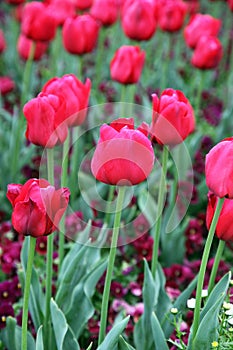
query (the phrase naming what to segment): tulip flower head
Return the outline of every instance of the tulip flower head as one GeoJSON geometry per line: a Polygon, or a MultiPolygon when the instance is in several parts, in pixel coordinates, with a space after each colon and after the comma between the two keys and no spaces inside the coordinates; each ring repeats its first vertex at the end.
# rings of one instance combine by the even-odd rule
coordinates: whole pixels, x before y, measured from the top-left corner
{"type": "Polygon", "coordinates": [[[113,59],[111,60],[110,67],[111,78],[116,81],[123,84],[134,84],[138,82],[140,78],[143,67],[145,60],[145,52],[141,50],[139,46],[128,46],[124,45],[117,50],[114,55],[113,59]]]}
{"type": "Polygon", "coordinates": [[[99,181],[112,185],[135,185],[145,180],[149,175],[152,170],[154,162],[154,153],[151,143],[147,137],[147,132],[144,124],[136,130],[134,127],[134,119],[120,118],[109,125],[103,124],[100,129],[100,137],[93,156],[91,164],[91,169],[94,176],[99,181]]]}
{"type": "Polygon", "coordinates": [[[152,95],[153,101],[153,112],[151,130],[152,138],[160,144],[165,145],[174,146],[182,142],[194,131],[195,127],[195,121],[194,112],[192,107],[190,103],[186,97],[181,91],[172,89],[166,89],[161,94],[160,98],[155,94],[152,95]]]}
{"type": "MultiPolygon", "coordinates": [[[[218,238],[225,241],[233,241],[233,201],[230,199],[225,199],[221,211],[216,228],[215,232],[218,238]]],[[[208,203],[206,217],[206,225],[209,230],[214,215],[218,199],[218,198],[214,193],[210,192],[208,194],[208,203]]]]}
{"type": "MultiPolygon", "coordinates": [[[[20,34],[17,44],[17,50],[20,57],[24,60],[28,60],[28,59],[30,55],[31,49],[33,42],[33,40],[29,39],[29,38],[22,34],[20,34]]],[[[33,60],[35,61],[40,60],[45,53],[48,47],[48,42],[42,41],[35,41],[35,51],[33,56],[33,60]]]]}
{"type": "Polygon", "coordinates": [[[179,30],[182,28],[187,11],[187,5],[181,0],[166,0],[163,2],[161,2],[161,6],[158,7],[158,24],[162,31],[174,32],[179,30]]]}
{"type": "Polygon", "coordinates": [[[52,94],[56,95],[65,100],[66,104],[66,112],[64,113],[64,117],[67,121],[68,126],[74,126],[81,125],[84,121],[86,117],[87,110],[90,92],[91,86],[91,82],[88,78],[83,84],[74,74],[67,74],[60,78],[56,77],[49,80],[42,88],[42,92],[46,94],[52,94]]]}
{"type": "Polygon", "coordinates": [[[58,227],[59,222],[67,207],[70,194],[68,188],[62,188],[57,190],[49,184],[49,182],[43,179],[29,179],[24,185],[16,184],[12,184],[8,185],[7,196],[8,199],[12,205],[13,209],[12,218],[12,223],[14,228],[18,233],[26,236],[29,235],[35,237],[45,236],[50,234],[55,231],[58,227]]]}
{"type": "Polygon", "coordinates": [[[220,20],[213,17],[208,14],[197,14],[192,17],[191,18],[187,26],[185,27],[184,32],[184,38],[186,43],[188,47],[193,48],[195,48],[201,36],[205,35],[208,36],[217,36],[220,30],[221,26],[221,22],[220,20]]]}
{"type": "Polygon", "coordinates": [[[191,61],[192,65],[198,68],[203,70],[208,69],[212,69],[218,66],[218,65],[222,58],[223,54],[223,49],[221,43],[218,38],[217,38],[213,36],[205,36],[205,35],[200,37],[194,50],[193,55],[191,61]]]}
{"type": "Polygon", "coordinates": [[[233,137],[223,140],[213,147],[207,155],[206,158],[205,168],[206,182],[207,186],[211,192],[213,192],[216,196],[221,198],[225,197],[229,199],[233,199],[233,141],[233,137]]]}
{"type": "Polygon", "coordinates": [[[90,10],[91,17],[92,16],[102,24],[102,25],[107,26],[111,25],[115,23],[118,17],[118,5],[117,0],[93,0],[93,4],[90,10]]]}

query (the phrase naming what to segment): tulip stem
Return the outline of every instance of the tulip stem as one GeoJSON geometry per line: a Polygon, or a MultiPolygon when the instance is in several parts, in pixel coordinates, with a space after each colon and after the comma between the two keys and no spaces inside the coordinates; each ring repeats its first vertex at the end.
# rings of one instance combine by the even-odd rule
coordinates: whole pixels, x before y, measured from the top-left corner
{"type": "Polygon", "coordinates": [[[23,309],[22,328],[21,349],[23,350],[27,350],[27,336],[28,316],[29,299],[30,295],[30,287],[32,271],[34,255],[35,253],[36,239],[37,238],[30,236],[25,239],[29,239],[29,248],[27,265],[26,272],[26,277],[24,291],[23,309]]]}
{"type": "Polygon", "coordinates": [[[168,147],[164,145],[163,147],[162,164],[162,170],[160,180],[158,199],[157,213],[158,217],[155,225],[154,240],[152,258],[151,268],[152,274],[155,279],[156,273],[156,271],[158,263],[159,243],[160,239],[160,235],[162,219],[162,214],[164,203],[166,191],[166,179],[167,169],[168,151],[168,147]]]}
{"type": "Polygon", "coordinates": [[[78,179],[77,174],[78,176],[79,156],[80,149],[79,146],[79,132],[80,130],[79,125],[72,130],[73,132],[72,137],[73,135],[72,144],[73,148],[71,158],[71,165],[70,170],[71,172],[69,184],[71,195],[71,201],[73,202],[77,193],[76,189],[78,189],[78,179]]]}
{"type": "Polygon", "coordinates": [[[214,286],[215,281],[217,272],[222,255],[225,247],[225,241],[221,240],[220,239],[217,251],[215,256],[214,263],[212,268],[210,277],[209,282],[208,290],[208,294],[209,296],[214,286]]]}
{"type": "MultiPolygon", "coordinates": [[[[53,234],[50,234],[47,239],[47,251],[46,272],[46,291],[45,300],[46,298],[45,313],[44,325],[43,329],[46,330],[45,333],[45,348],[49,349],[50,348],[47,344],[50,338],[49,334],[50,332],[50,324],[49,326],[50,318],[50,303],[52,292],[52,282],[53,260],[53,234]]],[[[54,185],[54,150],[52,147],[51,149],[47,149],[47,162],[48,180],[51,185],[54,185]]]]}
{"type": "MultiPolygon", "coordinates": [[[[62,165],[61,183],[61,187],[67,187],[68,162],[69,156],[69,143],[70,139],[69,136],[69,132],[68,135],[63,145],[62,165]]],[[[65,216],[62,216],[60,223],[59,238],[59,252],[58,250],[59,256],[59,263],[58,270],[59,272],[63,261],[64,255],[65,232],[65,216]]]]}
{"type": "Polygon", "coordinates": [[[199,71],[199,74],[196,76],[198,77],[197,82],[197,88],[195,106],[194,110],[195,112],[196,117],[198,120],[200,116],[199,113],[201,102],[202,93],[204,84],[205,77],[205,73],[203,71],[199,71]]]}
{"type": "Polygon", "coordinates": [[[102,343],[105,337],[107,323],[108,307],[110,290],[111,284],[114,265],[118,240],[120,225],[122,208],[124,199],[125,191],[126,187],[122,186],[124,187],[119,187],[119,191],[117,199],[113,231],[110,250],[107,270],[103,294],[101,311],[100,330],[99,334],[98,345],[102,343]]]}
{"type": "Polygon", "coordinates": [[[196,300],[194,314],[193,326],[192,335],[192,349],[195,350],[195,343],[194,343],[198,328],[199,327],[200,313],[202,297],[202,291],[203,287],[206,268],[212,243],[218,219],[220,215],[224,200],[224,198],[218,198],[218,200],[214,215],[211,224],[205,246],[201,262],[200,271],[198,277],[197,287],[196,294],[196,300]]]}
{"type": "Polygon", "coordinates": [[[77,76],[79,80],[82,80],[83,72],[83,61],[82,56],[79,55],[78,58],[78,63],[77,72],[77,76]]]}
{"type": "Polygon", "coordinates": [[[108,194],[106,209],[106,211],[105,215],[104,222],[107,226],[110,224],[111,212],[111,207],[112,201],[114,197],[115,186],[110,186],[108,194]]]}
{"type": "Polygon", "coordinates": [[[101,78],[102,80],[101,73],[102,73],[103,61],[104,45],[106,33],[107,30],[103,27],[101,27],[99,32],[98,45],[97,50],[96,65],[95,67],[96,69],[95,85],[94,87],[96,91],[98,88],[98,83],[99,85],[101,78]]]}

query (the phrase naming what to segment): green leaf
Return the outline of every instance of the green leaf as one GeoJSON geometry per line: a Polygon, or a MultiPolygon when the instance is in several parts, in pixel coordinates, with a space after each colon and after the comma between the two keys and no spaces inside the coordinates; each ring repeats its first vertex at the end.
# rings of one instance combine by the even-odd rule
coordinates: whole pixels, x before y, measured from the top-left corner
{"type": "Polygon", "coordinates": [[[141,211],[146,218],[149,222],[152,227],[155,223],[157,210],[157,205],[154,199],[150,194],[148,191],[145,190],[139,193],[138,201],[138,205],[141,211]]]}
{"type": "Polygon", "coordinates": [[[119,338],[118,346],[118,350],[135,350],[135,348],[133,348],[130,344],[129,345],[121,335],[119,338]]]}
{"type": "MultiPolygon", "coordinates": [[[[209,348],[212,342],[218,338],[218,330],[219,320],[218,318],[220,309],[225,298],[231,277],[231,273],[229,272],[220,280],[213,290],[208,299],[206,304],[203,309],[200,316],[201,321],[198,328],[197,333],[193,341],[192,347],[196,349],[205,350],[209,348]]],[[[191,342],[189,340],[189,345],[191,342]]]]}
{"type": "Polygon", "coordinates": [[[129,320],[130,316],[128,316],[123,320],[115,325],[114,326],[106,336],[104,340],[97,349],[98,350],[105,350],[109,349],[109,350],[113,348],[113,349],[116,348],[121,334],[124,330],[129,320]]]}
{"type": "Polygon", "coordinates": [[[44,350],[43,339],[43,334],[42,330],[43,326],[41,325],[38,330],[37,332],[36,343],[36,350],[44,350]]]}
{"type": "Polygon", "coordinates": [[[16,346],[15,337],[16,323],[16,319],[10,316],[8,316],[6,322],[6,326],[3,330],[2,328],[0,335],[3,342],[5,346],[9,349],[13,350],[17,350],[16,346]]]}
{"type": "Polygon", "coordinates": [[[74,334],[71,328],[69,327],[65,337],[62,350],[80,350],[80,347],[74,334]]]}
{"type": "Polygon", "coordinates": [[[155,350],[161,350],[161,349],[165,350],[169,350],[169,348],[166,341],[165,336],[158,320],[155,314],[156,313],[152,313],[151,319],[152,333],[154,341],[155,346],[155,350]]]}
{"type": "Polygon", "coordinates": [[[156,304],[155,311],[157,317],[159,321],[163,320],[165,314],[171,309],[172,305],[171,301],[166,292],[165,287],[166,281],[163,270],[160,264],[158,264],[158,270],[157,268],[158,273],[158,277],[160,282],[160,287],[159,291],[158,300],[156,304]]]}
{"type": "Polygon", "coordinates": [[[56,303],[52,298],[50,302],[50,307],[52,320],[55,338],[58,350],[63,350],[63,343],[68,329],[68,325],[65,317],[63,313],[59,308],[56,303]]]}

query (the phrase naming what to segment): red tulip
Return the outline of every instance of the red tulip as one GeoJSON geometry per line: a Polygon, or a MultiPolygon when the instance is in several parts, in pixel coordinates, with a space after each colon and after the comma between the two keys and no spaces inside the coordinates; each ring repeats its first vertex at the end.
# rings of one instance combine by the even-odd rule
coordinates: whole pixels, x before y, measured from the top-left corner
{"type": "Polygon", "coordinates": [[[14,228],[19,234],[37,237],[48,235],[57,229],[62,216],[67,208],[70,194],[68,188],[62,188],[57,190],[49,184],[49,182],[43,179],[29,179],[24,185],[16,184],[12,184],[8,185],[7,196],[8,199],[11,203],[13,208],[12,219],[12,223],[14,228]]]}
{"type": "Polygon", "coordinates": [[[221,43],[218,38],[211,36],[202,36],[198,41],[198,42],[193,53],[193,55],[191,61],[192,65],[200,69],[210,69],[214,68],[218,65],[221,60],[223,55],[223,51],[221,43]]]}
{"type": "Polygon", "coordinates": [[[123,84],[133,84],[137,83],[140,78],[145,59],[145,52],[141,50],[139,46],[122,46],[116,51],[114,56],[111,61],[110,66],[111,78],[123,84]]]}
{"type": "Polygon", "coordinates": [[[122,118],[115,121],[109,125],[103,124],[100,129],[100,137],[93,156],[91,164],[91,169],[93,174],[96,179],[102,182],[113,185],[135,185],[145,180],[149,175],[153,167],[154,161],[154,153],[151,143],[145,134],[144,127],[141,129],[134,129],[134,122],[133,118],[130,119],[122,118]]]}
{"type": "Polygon", "coordinates": [[[191,105],[188,100],[183,93],[183,92],[169,88],[163,91],[160,98],[155,94],[152,95],[153,101],[153,112],[151,129],[152,137],[160,144],[173,146],[178,144],[182,142],[194,131],[195,127],[195,119],[193,109],[191,105]]]}
{"type": "Polygon", "coordinates": [[[205,35],[212,36],[217,36],[219,32],[221,25],[221,21],[207,14],[195,14],[191,19],[187,26],[185,27],[184,32],[184,36],[186,44],[191,48],[195,48],[201,36],[205,35]]]}
{"type": "Polygon", "coordinates": [[[85,10],[91,7],[93,2],[93,0],[75,0],[75,2],[74,2],[77,9],[81,10],[85,10]]]}
{"type": "Polygon", "coordinates": [[[53,39],[56,33],[57,23],[55,19],[52,15],[48,10],[46,5],[40,2],[36,1],[31,2],[26,4],[24,8],[21,26],[22,33],[30,39],[37,41],[48,41],[53,39]]]}
{"type": "MultiPolygon", "coordinates": [[[[20,57],[25,60],[28,60],[33,42],[34,41],[21,34],[20,33],[17,44],[17,50],[20,57]]],[[[33,60],[40,60],[45,53],[48,47],[48,42],[40,41],[35,41],[35,50],[33,60]]]]}
{"type": "Polygon", "coordinates": [[[8,3],[14,5],[18,5],[22,4],[27,0],[4,0],[8,3]]]}
{"type": "Polygon", "coordinates": [[[60,96],[66,101],[66,110],[65,117],[67,121],[68,126],[75,126],[80,125],[85,121],[86,115],[91,86],[91,82],[88,78],[84,85],[76,76],[72,74],[67,74],[60,78],[55,77],[51,79],[46,83],[41,91],[47,94],[52,94],[60,96]]]}
{"type": "Polygon", "coordinates": [[[123,7],[122,14],[122,27],[124,32],[126,36],[134,40],[148,40],[152,37],[155,32],[156,28],[156,23],[154,13],[154,3],[150,0],[126,0],[126,1],[123,7]]]}
{"type": "Polygon", "coordinates": [[[205,169],[206,179],[206,183],[210,191],[211,191],[217,196],[221,198],[225,197],[233,200],[233,162],[231,161],[233,158],[233,137],[224,139],[224,140],[220,142],[210,150],[206,157],[205,169]]]}
{"type": "MultiPolygon", "coordinates": [[[[233,241],[233,201],[230,199],[225,199],[221,211],[216,228],[215,232],[218,238],[225,241],[233,241]]],[[[206,215],[206,224],[208,229],[209,229],[214,215],[217,203],[218,197],[211,192],[209,192],[208,195],[208,203],[206,215]]]]}
{"type": "Polygon", "coordinates": [[[1,95],[5,95],[12,91],[14,89],[15,85],[14,81],[9,77],[7,76],[2,76],[4,77],[0,77],[0,93],[1,95]]]}
{"type": "Polygon", "coordinates": [[[75,16],[76,13],[75,6],[74,2],[70,0],[52,0],[49,4],[47,8],[48,13],[50,13],[52,17],[56,20],[57,25],[63,25],[65,21],[68,17],[72,17],[75,16]]]}
{"type": "Polygon", "coordinates": [[[118,5],[117,0],[93,0],[93,4],[90,10],[90,14],[97,20],[98,20],[102,23],[101,24],[106,26],[111,25],[116,22],[116,21],[118,17],[118,5]]]}
{"type": "Polygon", "coordinates": [[[6,48],[6,43],[3,31],[1,29],[0,32],[0,53],[4,52],[6,48]]]}
{"type": "Polygon", "coordinates": [[[31,142],[37,145],[48,148],[52,148],[56,145],[64,142],[67,136],[68,130],[67,123],[63,120],[65,120],[66,110],[66,103],[63,97],[50,94],[46,94],[40,93],[38,97],[34,98],[25,104],[23,110],[27,123],[26,138],[31,142]]]}
{"type": "Polygon", "coordinates": [[[233,11],[233,0],[228,0],[228,5],[231,11],[233,11]]]}
{"type": "Polygon", "coordinates": [[[173,32],[180,30],[183,25],[186,13],[187,13],[187,7],[185,3],[181,0],[167,0],[164,2],[162,2],[158,12],[158,24],[160,28],[164,31],[173,32]]]}
{"type": "Polygon", "coordinates": [[[98,37],[99,29],[99,25],[96,20],[92,17],[87,14],[86,15],[78,16],[75,18],[67,18],[64,24],[62,31],[63,44],[65,48],[69,53],[73,54],[77,54],[81,55],[92,51],[96,44],[98,37]]]}

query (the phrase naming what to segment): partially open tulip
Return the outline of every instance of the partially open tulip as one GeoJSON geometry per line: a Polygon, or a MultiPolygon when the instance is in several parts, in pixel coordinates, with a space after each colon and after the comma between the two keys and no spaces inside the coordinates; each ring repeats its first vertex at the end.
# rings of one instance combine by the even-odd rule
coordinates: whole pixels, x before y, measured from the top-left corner
{"type": "Polygon", "coordinates": [[[206,183],[210,191],[214,193],[217,196],[221,198],[225,197],[233,200],[233,161],[232,163],[233,156],[233,137],[223,140],[213,147],[207,155],[206,157],[205,170],[206,179],[206,183]]]}
{"type": "MultiPolygon", "coordinates": [[[[30,39],[25,36],[26,35],[21,34],[20,35],[17,42],[17,50],[20,57],[24,60],[28,60],[31,50],[33,42],[34,41],[30,39]]],[[[34,61],[40,60],[45,53],[48,47],[48,42],[40,41],[35,41],[35,50],[33,58],[34,61]]]]}
{"type": "Polygon", "coordinates": [[[148,40],[152,37],[155,32],[156,28],[156,24],[154,12],[154,6],[153,1],[149,0],[126,0],[123,6],[122,15],[122,27],[125,35],[131,39],[136,40],[148,40]]]}
{"type": "Polygon", "coordinates": [[[72,74],[67,74],[60,78],[56,77],[51,79],[46,83],[42,89],[42,92],[46,94],[53,94],[61,97],[66,103],[66,110],[64,116],[67,121],[67,126],[74,126],[81,125],[84,121],[86,117],[87,110],[90,92],[91,86],[91,81],[87,78],[84,84],[79,80],[78,80],[76,76],[72,74]]]}
{"type": "Polygon", "coordinates": [[[205,35],[212,36],[217,36],[219,32],[221,26],[221,22],[220,20],[215,18],[208,14],[200,14],[200,13],[193,16],[184,30],[184,36],[186,44],[191,48],[195,48],[201,36],[205,35]]]}
{"type": "Polygon", "coordinates": [[[63,26],[62,33],[63,44],[65,48],[69,53],[74,54],[79,54],[79,55],[91,52],[94,48],[96,44],[98,37],[99,30],[100,26],[94,18],[87,14],[86,15],[78,16],[74,18],[67,18],[63,26]]]}
{"type": "Polygon", "coordinates": [[[123,84],[134,84],[138,82],[140,78],[144,63],[145,59],[145,52],[141,50],[139,46],[122,46],[116,51],[114,56],[110,64],[110,68],[111,78],[116,81],[123,84]]]}
{"type": "Polygon", "coordinates": [[[38,237],[48,235],[57,229],[61,218],[67,207],[69,199],[69,190],[66,188],[62,188],[57,190],[49,184],[49,182],[43,179],[29,179],[24,185],[16,184],[12,184],[8,185],[7,196],[8,199],[12,205],[13,209],[12,218],[12,224],[14,228],[18,233],[26,236],[29,235],[34,237],[38,237]]]}
{"type": "Polygon", "coordinates": [[[193,55],[191,61],[192,65],[200,69],[211,69],[217,67],[222,58],[223,54],[223,50],[222,45],[218,38],[211,36],[202,36],[198,41],[193,53],[193,55]]]}
{"type": "Polygon", "coordinates": [[[192,107],[189,101],[183,93],[183,92],[169,88],[163,91],[160,98],[155,94],[152,95],[153,101],[153,112],[151,129],[152,139],[156,140],[159,144],[166,145],[174,146],[182,142],[194,131],[195,127],[195,121],[194,112],[192,107]]]}
{"type": "Polygon", "coordinates": [[[4,52],[4,51],[6,48],[6,43],[3,31],[1,29],[0,31],[0,53],[4,52]]]}
{"type": "Polygon", "coordinates": [[[160,8],[159,6],[158,15],[158,24],[160,28],[164,31],[173,32],[180,30],[182,28],[187,11],[187,7],[185,3],[181,0],[165,0],[167,1],[162,2],[160,8]]]}
{"type": "Polygon", "coordinates": [[[52,40],[55,36],[57,27],[57,21],[50,12],[45,4],[37,1],[33,1],[26,4],[23,11],[22,21],[21,25],[21,29],[22,33],[30,39],[37,41],[48,41],[52,40]]]}
{"type": "Polygon", "coordinates": [[[91,164],[91,169],[94,176],[99,181],[112,185],[135,185],[145,180],[149,175],[152,170],[154,162],[154,153],[151,143],[147,137],[144,127],[136,129],[134,129],[134,122],[133,118],[122,118],[115,121],[109,125],[103,124],[100,129],[100,137],[93,156],[91,164]]]}
{"type": "Polygon", "coordinates": [[[58,144],[63,143],[67,137],[68,129],[66,121],[65,123],[66,109],[66,104],[65,99],[61,96],[56,96],[56,95],[40,93],[37,97],[33,99],[26,103],[23,109],[23,112],[27,121],[26,138],[31,142],[36,145],[48,148],[52,148],[58,144]]]}
{"type": "MultiPolygon", "coordinates": [[[[233,201],[230,199],[225,199],[221,211],[216,228],[215,232],[218,238],[225,241],[233,241],[233,201]]],[[[218,199],[218,197],[211,192],[209,192],[208,195],[208,203],[206,215],[206,224],[208,229],[209,229],[214,215],[218,199]]]]}
{"type": "Polygon", "coordinates": [[[93,0],[93,2],[92,6],[90,10],[90,14],[97,20],[101,22],[102,25],[107,26],[111,25],[116,22],[116,21],[118,17],[118,5],[117,0],[93,0]]]}

